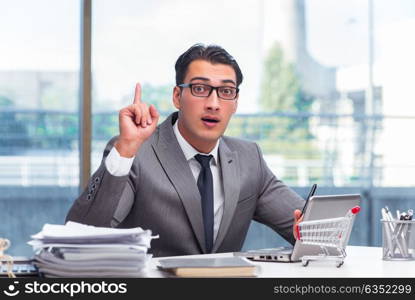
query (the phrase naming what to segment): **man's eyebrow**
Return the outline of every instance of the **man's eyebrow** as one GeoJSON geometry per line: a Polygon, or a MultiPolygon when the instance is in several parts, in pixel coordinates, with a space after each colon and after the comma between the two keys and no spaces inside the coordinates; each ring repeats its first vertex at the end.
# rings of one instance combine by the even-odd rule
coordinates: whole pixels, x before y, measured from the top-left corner
{"type": "Polygon", "coordinates": [[[194,77],[189,81],[199,80],[206,81],[210,81],[210,79],[209,78],[201,77],[194,77]]]}
{"type": "MultiPolygon", "coordinates": [[[[191,79],[190,82],[197,80],[207,81],[211,81],[210,80],[209,78],[201,77],[195,77],[191,79]]],[[[225,79],[220,81],[223,83],[231,83],[235,85],[236,85],[235,81],[234,81],[230,79],[225,79]]]]}
{"type": "Polygon", "coordinates": [[[222,80],[222,83],[231,83],[235,85],[236,85],[235,81],[228,79],[224,80],[222,80]]]}

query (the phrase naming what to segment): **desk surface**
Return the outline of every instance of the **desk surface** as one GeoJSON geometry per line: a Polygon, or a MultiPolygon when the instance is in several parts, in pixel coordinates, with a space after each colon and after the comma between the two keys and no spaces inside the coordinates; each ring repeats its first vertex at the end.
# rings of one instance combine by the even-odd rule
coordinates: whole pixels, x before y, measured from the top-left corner
{"type": "MultiPolygon", "coordinates": [[[[343,265],[338,269],[333,261],[311,261],[307,267],[303,267],[301,262],[295,263],[269,262],[253,262],[258,266],[257,277],[279,277],[283,278],[296,277],[394,277],[415,277],[415,260],[411,261],[386,261],[382,260],[382,248],[378,247],[371,247],[349,246],[346,248],[347,256],[343,265]]],[[[166,273],[157,270],[157,262],[159,258],[153,258],[148,266],[147,277],[166,277],[166,273]]],[[[222,253],[218,254],[181,256],[181,258],[212,257],[222,257],[233,256],[233,253],[222,253]]]]}

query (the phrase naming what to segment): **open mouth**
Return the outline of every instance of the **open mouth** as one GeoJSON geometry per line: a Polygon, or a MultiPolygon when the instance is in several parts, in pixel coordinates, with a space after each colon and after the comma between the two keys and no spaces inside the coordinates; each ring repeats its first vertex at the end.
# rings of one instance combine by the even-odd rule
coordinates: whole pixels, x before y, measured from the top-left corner
{"type": "Polygon", "coordinates": [[[202,121],[209,123],[213,123],[211,124],[215,123],[217,123],[220,121],[216,119],[206,118],[202,118],[202,121]]]}

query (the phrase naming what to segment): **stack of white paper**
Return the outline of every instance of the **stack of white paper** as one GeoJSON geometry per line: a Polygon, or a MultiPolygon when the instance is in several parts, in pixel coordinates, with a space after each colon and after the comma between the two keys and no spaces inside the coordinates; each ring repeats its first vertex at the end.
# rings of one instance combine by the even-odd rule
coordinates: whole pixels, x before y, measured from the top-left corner
{"type": "Polygon", "coordinates": [[[123,229],[96,227],[73,222],[69,221],[64,225],[57,225],[45,224],[41,232],[31,236],[33,240],[29,242],[36,252],[34,264],[38,267],[39,271],[47,277],[136,277],[143,276],[145,272],[146,263],[152,256],[146,252],[150,247],[151,240],[158,236],[152,236],[150,230],[144,230],[138,227],[130,229],[123,229]]]}

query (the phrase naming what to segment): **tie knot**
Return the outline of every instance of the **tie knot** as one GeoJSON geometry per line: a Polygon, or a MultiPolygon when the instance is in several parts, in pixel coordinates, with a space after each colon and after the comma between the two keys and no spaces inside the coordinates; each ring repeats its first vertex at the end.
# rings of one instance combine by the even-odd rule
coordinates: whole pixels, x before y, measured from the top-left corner
{"type": "Polygon", "coordinates": [[[209,164],[211,159],[214,156],[210,155],[203,155],[197,154],[196,156],[195,154],[195,159],[200,163],[203,168],[206,168],[210,166],[209,164]]]}

